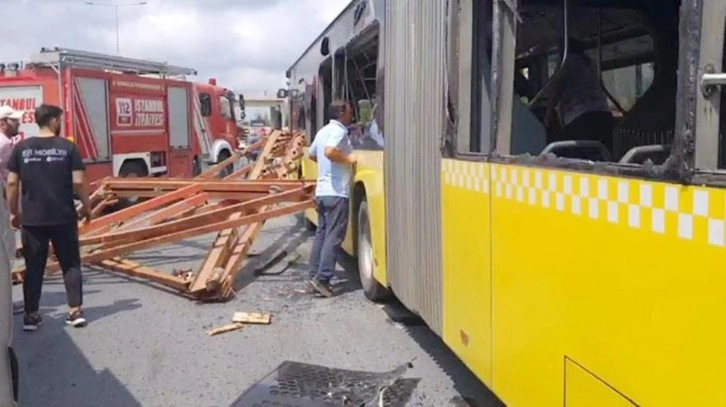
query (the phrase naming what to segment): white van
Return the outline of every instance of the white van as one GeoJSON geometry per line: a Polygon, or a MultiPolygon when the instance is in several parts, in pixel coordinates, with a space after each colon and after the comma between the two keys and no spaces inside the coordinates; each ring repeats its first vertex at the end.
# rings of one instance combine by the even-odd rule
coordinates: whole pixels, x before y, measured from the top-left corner
{"type": "MultiPolygon", "coordinates": [[[[12,325],[12,299],[11,270],[15,247],[15,231],[10,227],[9,216],[3,194],[0,192],[0,407],[11,407],[17,405],[18,391],[18,367],[12,347],[13,330],[12,325]]],[[[0,188],[4,187],[0,181],[0,188]]]]}

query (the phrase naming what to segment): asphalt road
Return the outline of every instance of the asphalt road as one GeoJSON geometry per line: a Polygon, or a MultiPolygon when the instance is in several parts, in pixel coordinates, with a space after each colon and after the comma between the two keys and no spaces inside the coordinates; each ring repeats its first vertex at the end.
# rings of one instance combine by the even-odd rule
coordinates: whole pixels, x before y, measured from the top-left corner
{"type": "MultiPolygon", "coordinates": [[[[396,309],[395,305],[381,306],[367,302],[351,275],[341,270],[339,277],[344,292],[332,299],[318,298],[301,293],[311,239],[302,226],[301,217],[290,217],[269,221],[251,250],[257,254],[245,264],[237,297],[224,304],[198,304],[142,282],[92,269],[85,269],[85,311],[90,323],[84,330],[64,327],[65,299],[62,279],[47,279],[41,304],[45,322],[36,333],[22,333],[22,315],[16,315],[14,342],[21,366],[21,406],[33,407],[132,406],[228,406],[250,387],[286,360],[322,365],[335,368],[384,372],[412,360],[414,365],[404,376],[421,379],[408,406],[442,407],[474,405],[480,407],[498,406],[489,393],[427,327],[392,321],[383,308],[396,309]],[[273,314],[272,325],[247,327],[243,330],[210,337],[205,334],[209,328],[227,324],[235,311],[263,311],[273,314]],[[300,260],[281,273],[287,264],[287,259],[274,264],[257,278],[247,277],[284,250],[289,260],[300,254],[300,260]],[[474,404],[460,403],[462,398],[470,398],[474,404]]],[[[212,234],[197,240],[137,254],[133,258],[149,266],[168,271],[199,266],[213,238],[212,234]]],[[[14,287],[14,299],[21,300],[21,288],[14,287]]]]}

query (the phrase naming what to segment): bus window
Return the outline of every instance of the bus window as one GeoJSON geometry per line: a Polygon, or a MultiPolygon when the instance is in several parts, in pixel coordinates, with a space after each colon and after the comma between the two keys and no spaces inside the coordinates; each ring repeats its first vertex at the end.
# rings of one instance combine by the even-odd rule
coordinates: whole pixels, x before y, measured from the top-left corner
{"type": "Polygon", "coordinates": [[[669,0],[646,6],[620,7],[618,3],[610,7],[607,1],[597,3],[603,7],[583,6],[570,6],[566,35],[562,25],[563,12],[561,3],[545,3],[524,0],[519,10],[523,22],[518,26],[516,67],[529,67],[528,78],[519,78],[526,86],[515,84],[515,88],[534,89],[528,108],[544,128],[547,147],[542,150],[533,142],[519,143],[520,151],[514,151],[518,140],[531,131],[517,131],[518,120],[516,111],[512,144],[512,154],[528,153],[533,154],[550,153],[560,157],[600,161],[620,161],[623,157],[629,164],[639,164],[648,160],[661,165],[668,156],[675,125],[677,63],[678,59],[678,18],[679,0],[669,0]],[[626,154],[642,146],[649,146],[650,155],[626,154]],[[568,49],[566,58],[563,46],[567,41],[568,49]]]}
{"type": "Polygon", "coordinates": [[[382,128],[383,109],[377,102],[383,99],[377,94],[383,85],[378,79],[379,36],[378,31],[378,26],[373,26],[370,31],[348,45],[345,53],[346,57],[342,87],[345,91],[341,95],[352,102],[351,104],[355,110],[356,123],[352,125],[350,134],[352,143],[356,149],[373,150],[381,150],[384,145],[384,138],[382,128]]]}
{"type": "Polygon", "coordinates": [[[316,132],[330,121],[329,112],[329,107],[332,102],[333,93],[333,65],[332,58],[328,57],[321,65],[319,69],[319,83],[322,89],[318,89],[322,92],[322,99],[314,98],[317,99],[317,103],[322,103],[321,107],[322,111],[322,123],[317,123],[318,128],[314,128],[316,132]]]}
{"type": "Polygon", "coordinates": [[[457,44],[459,57],[454,67],[458,85],[450,102],[453,113],[458,119],[456,131],[455,145],[457,154],[474,154],[483,155],[489,153],[491,144],[491,76],[492,46],[492,0],[461,0],[455,20],[457,44]]]}

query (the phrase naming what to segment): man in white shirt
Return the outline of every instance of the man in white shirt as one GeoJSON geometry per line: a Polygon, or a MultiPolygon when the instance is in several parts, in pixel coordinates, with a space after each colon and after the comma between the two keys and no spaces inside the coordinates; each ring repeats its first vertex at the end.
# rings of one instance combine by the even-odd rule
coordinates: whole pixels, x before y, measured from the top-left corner
{"type": "Polygon", "coordinates": [[[352,145],[348,135],[348,126],[353,120],[353,111],[351,105],[344,101],[335,101],[330,106],[330,123],[319,130],[309,150],[309,157],[318,163],[318,173],[316,191],[318,226],[311,254],[310,265],[311,265],[309,285],[316,291],[328,297],[334,295],[330,282],[335,268],[337,254],[346,235],[349,215],[349,203],[350,183],[353,173],[353,166],[357,160],[352,151],[352,145]]]}
{"type": "Polygon", "coordinates": [[[20,121],[23,116],[23,112],[12,109],[10,106],[5,105],[0,107],[0,180],[2,184],[2,190],[5,191],[4,187],[7,181],[8,170],[7,169],[7,163],[14,146],[14,138],[19,132],[20,121]]]}

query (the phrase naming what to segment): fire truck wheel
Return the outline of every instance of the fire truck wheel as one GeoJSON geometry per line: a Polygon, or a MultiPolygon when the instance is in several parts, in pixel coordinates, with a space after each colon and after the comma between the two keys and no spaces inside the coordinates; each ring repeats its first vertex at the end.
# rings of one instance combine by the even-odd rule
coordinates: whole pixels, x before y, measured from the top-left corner
{"type": "Polygon", "coordinates": [[[357,254],[359,275],[364,294],[370,301],[377,302],[387,299],[391,293],[377,281],[375,279],[373,275],[374,259],[370,228],[370,224],[367,206],[367,202],[363,199],[359,205],[357,221],[357,254]]]}
{"type": "Polygon", "coordinates": [[[126,161],[122,166],[119,172],[119,177],[144,177],[148,175],[148,170],[145,164],[141,162],[137,161],[126,161]]]}
{"type": "MultiPolygon", "coordinates": [[[[148,170],[145,163],[138,161],[129,161],[124,163],[119,171],[119,177],[144,177],[148,176],[148,170]]],[[[119,201],[119,206],[122,208],[130,206],[142,200],[138,197],[129,197],[119,201]]]]}
{"type": "MultiPolygon", "coordinates": [[[[234,164],[230,164],[220,171],[218,175],[221,179],[233,173],[234,171],[234,164]]],[[[231,154],[228,150],[224,150],[219,153],[218,159],[218,163],[222,162],[232,156],[231,155],[231,154]]]]}

